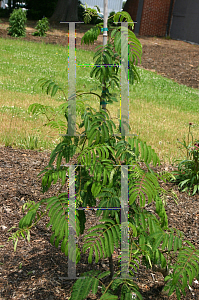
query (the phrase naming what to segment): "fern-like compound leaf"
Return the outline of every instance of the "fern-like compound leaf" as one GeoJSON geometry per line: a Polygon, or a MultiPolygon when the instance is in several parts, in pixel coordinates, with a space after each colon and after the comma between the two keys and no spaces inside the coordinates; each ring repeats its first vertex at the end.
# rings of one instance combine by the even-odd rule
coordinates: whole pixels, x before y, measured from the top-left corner
{"type": "Polygon", "coordinates": [[[19,228],[22,228],[20,229],[31,226],[33,221],[35,218],[37,210],[39,209],[40,203],[37,203],[37,204],[30,208],[27,214],[20,220],[19,224],[19,228]]]}
{"type": "MultiPolygon", "coordinates": [[[[81,40],[81,44],[83,44],[83,43],[87,45],[92,44],[94,44],[94,41],[96,41],[100,33],[100,28],[96,26],[94,27],[93,27],[85,33],[81,40]]],[[[86,20],[87,22],[91,20],[92,19],[88,19],[86,20]]]]}
{"type": "Polygon", "coordinates": [[[97,256],[96,260],[98,261],[99,257],[98,253],[98,249],[99,249],[100,257],[101,259],[103,253],[105,258],[106,256],[110,257],[114,250],[114,245],[118,247],[118,241],[120,238],[120,233],[119,226],[114,223],[116,222],[110,219],[101,219],[100,222],[105,222],[105,224],[100,224],[90,228],[88,230],[93,232],[89,233],[84,237],[85,243],[83,247],[84,249],[85,250],[92,246],[92,249],[95,243],[96,247],[94,247],[95,252],[95,256],[97,256]]]}
{"type": "Polygon", "coordinates": [[[118,299],[118,296],[112,294],[108,292],[107,293],[101,296],[100,299],[101,300],[114,300],[118,299]]]}
{"type": "Polygon", "coordinates": [[[77,280],[73,286],[73,288],[71,296],[71,300],[76,300],[76,299],[80,300],[84,300],[88,295],[93,285],[94,279],[93,277],[87,276],[86,278],[77,280]]]}
{"type": "Polygon", "coordinates": [[[193,279],[198,276],[199,266],[199,250],[196,250],[194,246],[188,241],[186,241],[189,246],[189,247],[185,246],[183,247],[179,250],[179,254],[175,264],[173,267],[174,270],[172,274],[166,277],[165,280],[167,281],[166,286],[165,288],[169,289],[169,294],[171,294],[177,287],[179,291],[178,294],[178,299],[180,299],[180,292],[185,295],[185,289],[187,286],[187,281],[189,281],[189,285],[192,285],[193,279]]]}

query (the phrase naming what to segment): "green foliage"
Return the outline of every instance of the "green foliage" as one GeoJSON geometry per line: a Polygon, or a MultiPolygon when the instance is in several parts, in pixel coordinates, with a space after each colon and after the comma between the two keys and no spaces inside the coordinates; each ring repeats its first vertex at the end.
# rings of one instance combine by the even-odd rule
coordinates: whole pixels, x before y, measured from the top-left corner
{"type": "MultiPolygon", "coordinates": [[[[91,77],[94,77],[100,81],[102,89],[101,100],[101,105],[107,104],[112,102],[114,95],[110,95],[109,91],[109,87],[114,88],[115,85],[118,86],[120,81],[119,72],[118,73],[119,68],[121,53],[121,30],[122,30],[120,25],[112,31],[108,41],[107,45],[99,47],[94,56],[94,61],[95,65],[93,69],[90,74],[91,77]]],[[[126,28],[126,33],[124,29],[124,34],[128,34],[128,43],[129,63],[129,67],[126,76],[129,80],[130,84],[133,84],[135,80],[137,81],[139,80],[139,76],[136,70],[135,65],[137,64],[138,60],[141,61],[142,51],[142,45],[131,30],[126,28]]],[[[100,29],[103,28],[103,23],[100,23],[86,32],[82,38],[81,43],[88,44],[86,45],[92,44],[96,41],[100,33],[100,29]]],[[[114,22],[122,21],[126,20],[131,23],[130,28],[133,28],[133,22],[131,18],[127,12],[122,12],[115,14],[113,18],[114,22]]],[[[86,8],[85,13],[85,22],[90,22],[93,13],[90,9],[86,8]]],[[[110,23],[108,23],[108,27],[110,31],[110,27],[110,23]]]]}
{"type": "Polygon", "coordinates": [[[192,123],[189,123],[188,144],[184,139],[183,143],[179,142],[186,149],[187,155],[186,159],[182,161],[178,164],[178,170],[177,172],[173,172],[175,177],[173,181],[177,183],[179,187],[180,190],[184,192],[189,192],[189,195],[192,191],[192,195],[199,193],[199,140],[193,140],[193,136],[191,132],[191,129],[192,123]],[[191,137],[191,142],[190,139],[190,135],[191,137]]]}
{"type": "MultiPolygon", "coordinates": [[[[60,134],[62,134],[67,130],[66,121],[67,119],[68,121],[68,103],[67,101],[58,106],[59,107],[54,108],[49,105],[44,105],[39,103],[35,103],[30,105],[27,112],[33,116],[36,117],[40,115],[44,115],[48,121],[45,125],[58,130],[60,134]]],[[[42,91],[43,91],[47,94],[52,96],[50,97],[54,97],[59,90],[63,95],[66,100],[67,100],[65,92],[63,87],[54,81],[55,80],[42,78],[37,82],[37,86],[41,87],[42,91]]],[[[77,99],[76,102],[76,111],[77,115],[80,114],[84,113],[85,106],[81,99],[77,99]]],[[[81,92],[80,95],[81,97],[81,92]]]]}
{"type": "Polygon", "coordinates": [[[19,145],[21,149],[32,149],[30,150],[38,149],[38,137],[33,135],[33,136],[28,135],[28,136],[22,139],[21,140],[19,144],[17,145],[19,145]]]}
{"type": "Polygon", "coordinates": [[[183,248],[179,253],[176,263],[172,266],[173,270],[173,273],[169,275],[164,280],[168,282],[167,283],[165,287],[165,290],[169,290],[168,297],[172,294],[174,290],[176,291],[177,299],[181,299],[181,292],[184,296],[186,295],[185,288],[188,288],[188,282],[190,286],[191,284],[192,286],[193,279],[198,276],[199,272],[199,250],[196,250],[194,246],[188,241],[185,243],[189,244],[183,248]]]}
{"type": "Polygon", "coordinates": [[[97,5],[93,7],[96,7],[96,9],[92,8],[89,8],[87,4],[84,5],[80,4],[84,9],[83,17],[84,15],[84,21],[86,24],[89,23],[96,25],[100,23],[101,23],[101,19],[102,19],[99,15],[100,11],[99,7],[97,5]],[[96,10],[97,8],[97,12],[96,10]]]}
{"type": "MultiPolygon", "coordinates": [[[[30,239],[30,231],[41,219],[44,215],[48,214],[49,220],[47,227],[51,226],[52,234],[49,242],[56,247],[61,246],[61,251],[74,262],[78,263],[81,258],[81,251],[76,242],[74,247],[70,241],[68,220],[76,232],[76,237],[84,234],[83,253],[88,252],[88,263],[92,263],[94,258],[96,263],[105,258],[109,258],[109,265],[110,271],[101,272],[93,270],[83,274],[85,278],[76,281],[72,289],[71,299],[86,299],[89,293],[97,294],[99,285],[101,289],[101,299],[132,299],[132,294],[138,298],[143,299],[133,279],[134,273],[138,270],[141,263],[150,269],[161,272],[165,278],[166,284],[165,289],[169,290],[169,296],[175,291],[178,299],[184,294],[188,279],[190,286],[198,271],[199,251],[189,242],[185,240],[181,231],[169,227],[165,206],[165,196],[168,192],[160,187],[159,180],[165,181],[173,176],[169,173],[157,173],[152,170],[152,163],[155,168],[161,162],[154,150],[136,136],[127,138],[121,136],[107,109],[96,110],[90,106],[86,107],[80,102],[77,106],[82,121],[76,125],[76,136],[68,136],[68,98],[66,102],[56,109],[40,104],[32,104],[28,110],[33,114],[44,114],[47,118],[47,125],[58,129],[62,128],[66,133],[52,152],[47,166],[38,175],[42,180],[42,189],[43,193],[47,192],[53,184],[60,183],[61,186],[56,196],[41,200],[37,203],[31,202],[24,207],[27,212],[20,221],[18,228],[9,239],[13,240],[15,251],[19,237],[30,239]],[[126,232],[129,227],[129,242],[124,252],[128,250],[129,256],[124,268],[129,270],[129,274],[132,278],[120,278],[120,272],[113,274],[112,269],[112,256],[115,248],[120,248],[120,234],[126,232]],[[128,222],[121,224],[120,220],[122,191],[123,168],[128,169],[128,183],[129,207],[128,222]],[[100,217],[98,225],[90,227],[85,235],[86,214],[82,207],[96,207],[96,217],[100,217]],[[68,175],[70,171],[69,161],[73,158],[76,153],[80,153],[75,166],[75,182],[71,182],[68,175]],[[76,195],[74,210],[69,212],[68,192],[74,183],[76,195]],[[151,212],[147,206],[154,203],[155,212],[151,212]]],[[[121,37],[120,28],[116,28],[112,33],[113,42],[99,48],[94,57],[95,64],[99,66],[91,71],[91,75],[97,79],[102,87],[102,95],[94,94],[110,103],[114,101],[114,97],[108,91],[109,86],[119,86],[118,74],[121,37]],[[107,64],[112,66],[106,68],[107,64]]],[[[39,84],[43,91],[53,97],[59,90],[65,96],[64,89],[53,80],[40,79],[39,84]]],[[[132,74],[137,74],[133,68],[137,58],[141,57],[141,47],[135,36],[130,33],[131,61],[132,74]]],[[[123,18],[130,20],[127,13],[121,14],[123,18]]],[[[77,91],[77,97],[81,97],[85,92],[77,91]]],[[[117,15],[115,21],[122,17],[117,15]]]]}
{"type": "Polygon", "coordinates": [[[114,90],[115,86],[119,87],[120,83],[119,74],[118,75],[119,65],[119,61],[118,56],[117,54],[113,52],[113,46],[110,44],[108,44],[104,46],[98,46],[98,50],[93,57],[95,65],[90,73],[90,77],[95,77],[101,84],[105,83],[105,89],[106,87],[104,98],[105,98],[107,102],[111,101],[111,95],[108,91],[109,86],[110,87],[114,90]],[[109,65],[111,66],[106,66],[109,65]]]}
{"type": "Polygon", "coordinates": [[[26,11],[24,11],[20,8],[21,9],[17,9],[13,10],[12,14],[10,15],[9,22],[8,34],[14,37],[21,37],[25,36],[26,28],[25,29],[25,24],[27,20],[26,15],[26,11]]]}
{"type": "MultiPolygon", "coordinates": [[[[68,166],[64,166],[63,163],[68,163],[78,149],[81,149],[76,168],[76,206],[77,210],[76,221],[76,232],[77,236],[84,233],[86,217],[85,212],[77,208],[82,207],[97,207],[96,198],[100,199],[96,216],[102,216],[99,225],[90,228],[84,238],[83,252],[89,251],[88,260],[90,264],[95,256],[95,264],[101,259],[112,256],[115,247],[120,247],[119,242],[121,228],[120,219],[121,173],[121,164],[129,166],[129,228],[130,274],[134,275],[132,269],[136,271],[139,266],[136,260],[141,260],[149,268],[160,271],[166,276],[172,268],[172,264],[178,251],[178,263],[174,265],[178,273],[183,273],[192,283],[193,277],[191,277],[189,269],[195,268],[195,274],[197,269],[196,262],[198,258],[198,252],[194,250],[193,255],[189,255],[189,247],[187,248],[181,232],[169,228],[161,189],[158,180],[164,178],[164,174],[155,174],[148,165],[153,162],[155,167],[159,159],[154,151],[137,137],[130,138],[126,140],[114,135],[116,126],[105,110],[96,111],[88,107],[82,116],[82,123],[78,125],[83,131],[81,136],[63,136],[61,141],[52,152],[48,166],[41,172],[43,192],[47,191],[51,185],[60,182],[63,188],[68,182],[68,166]],[[147,210],[147,205],[155,201],[157,217],[147,210]],[[188,270],[184,265],[183,256],[187,256],[188,270]],[[118,206],[118,210],[103,210],[99,208],[109,208],[118,206]],[[145,168],[140,166],[141,161],[145,168]],[[166,261],[169,254],[170,260],[166,261]]],[[[60,193],[56,196],[42,200],[36,204],[29,205],[28,212],[20,221],[18,231],[13,234],[12,238],[16,249],[16,242],[21,235],[24,239],[26,234],[38,222],[44,214],[48,213],[50,220],[47,226],[52,226],[51,244],[57,247],[61,244],[61,251],[78,263],[82,255],[77,245],[75,258],[73,249],[70,249],[70,242],[68,236],[68,193],[62,193],[60,188],[60,193]]],[[[118,278],[119,274],[115,274],[107,288],[102,289],[102,299],[110,298],[117,299],[118,292],[117,285],[121,294],[121,298],[126,299],[132,292],[142,299],[133,281],[128,281],[118,278]]],[[[77,299],[79,293],[85,298],[91,290],[95,295],[98,284],[105,285],[99,281],[99,277],[92,276],[84,278],[84,284],[79,282],[74,285],[71,299],[77,299]]],[[[176,283],[176,276],[167,277],[168,288],[172,291],[176,289],[177,294],[179,289],[183,292],[184,286],[179,275],[176,283]]],[[[74,215],[72,222],[76,220],[74,215]]],[[[111,273],[106,273],[107,277],[111,273]]]]}
{"type": "Polygon", "coordinates": [[[81,41],[81,45],[83,43],[90,45],[88,44],[94,44],[94,41],[96,41],[100,33],[100,27],[98,26],[94,26],[96,27],[93,27],[85,33],[81,41]]]}
{"type": "Polygon", "coordinates": [[[49,22],[47,18],[45,16],[44,19],[43,17],[41,21],[40,19],[37,23],[36,27],[35,27],[37,31],[32,34],[35,36],[46,36],[46,33],[49,29],[49,22]]]}
{"type": "Polygon", "coordinates": [[[80,300],[86,299],[86,298],[91,290],[93,295],[97,294],[99,284],[103,285],[102,286],[102,291],[106,291],[100,298],[101,300],[118,299],[132,299],[132,293],[134,293],[137,297],[137,299],[142,299],[142,297],[138,291],[138,286],[134,283],[127,279],[123,279],[115,278],[111,283],[108,289],[105,288],[105,286],[101,280],[102,279],[107,277],[110,273],[109,271],[106,271],[102,273],[100,271],[92,270],[93,271],[86,272],[81,275],[85,277],[83,280],[81,277],[77,280],[73,286],[71,297],[71,300],[74,299],[82,299],[80,300]],[[118,298],[118,297],[117,293],[120,288],[121,292],[121,298],[118,298]]]}

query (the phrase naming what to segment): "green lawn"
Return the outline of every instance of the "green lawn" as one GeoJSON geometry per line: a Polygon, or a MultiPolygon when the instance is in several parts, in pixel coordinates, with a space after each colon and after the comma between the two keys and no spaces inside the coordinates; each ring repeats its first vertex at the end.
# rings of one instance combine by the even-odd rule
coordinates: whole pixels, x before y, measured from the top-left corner
{"type": "MultiPolygon", "coordinates": [[[[42,125],[45,124],[45,119],[41,117],[33,118],[27,114],[27,109],[29,105],[35,102],[55,107],[61,104],[64,100],[63,96],[60,92],[53,99],[42,92],[40,88],[36,86],[37,80],[43,77],[51,78],[63,85],[67,96],[68,80],[68,49],[62,46],[28,42],[19,39],[13,40],[0,38],[0,49],[1,53],[0,60],[0,120],[1,124],[0,137],[0,144],[7,145],[13,144],[17,147],[35,147],[39,149],[53,148],[59,137],[58,132],[42,125]]],[[[153,147],[164,161],[170,163],[184,155],[179,149],[177,139],[181,140],[188,135],[188,122],[194,123],[193,130],[194,136],[198,135],[199,91],[176,83],[152,72],[139,68],[138,71],[142,80],[130,87],[130,93],[129,100],[131,133],[139,134],[140,137],[153,147]]],[[[76,76],[77,90],[89,91],[92,86],[96,81],[88,76],[92,67],[78,66],[76,76]]],[[[77,64],[84,64],[92,63],[93,54],[91,51],[77,50],[77,64]]],[[[93,106],[99,107],[99,101],[97,97],[85,96],[82,99],[93,106]]],[[[107,107],[117,122],[118,110],[121,102],[107,107]]],[[[115,90],[119,99],[120,93],[119,89],[115,90]]]]}

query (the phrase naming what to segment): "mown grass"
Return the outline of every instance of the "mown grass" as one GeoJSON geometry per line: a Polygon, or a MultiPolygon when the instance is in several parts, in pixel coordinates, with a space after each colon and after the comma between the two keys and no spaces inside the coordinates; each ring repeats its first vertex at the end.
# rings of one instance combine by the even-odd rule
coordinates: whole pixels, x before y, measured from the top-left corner
{"type": "MultiPolygon", "coordinates": [[[[40,117],[34,118],[26,113],[29,105],[35,102],[56,107],[64,101],[64,97],[61,93],[57,94],[53,99],[49,96],[42,92],[40,88],[36,86],[38,79],[44,77],[53,79],[57,82],[61,83],[64,88],[67,96],[68,82],[68,48],[57,45],[47,45],[43,43],[36,43],[23,41],[19,39],[14,40],[4,39],[0,39],[0,49],[1,53],[0,60],[0,120],[1,124],[0,137],[0,144],[7,145],[13,145],[17,147],[44,149],[52,149],[57,142],[59,138],[58,132],[45,126],[45,121],[44,117],[40,117]]],[[[181,158],[183,154],[179,149],[177,139],[182,140],[188,134],[188,123],[191,122],[196,125],[192,127],[195,138],[198,134],[199,91],[176,83],[155,73],[139,68],[138,71],[142,80],[130,87],[129,105],[131,133],[137,134],[155,149],[163,161],[171,163],[177,158],[181,158]]],[[[78,66],[76,76],[77,90],[89,91],[97,82],[88,76],[92,67],[82,66],[78,66]]],[[[92,63],[93,52],[77,49],[77,64],[83,64],[92,63]]],[[[95,107],[99,107],[99,101],[97,97],[87,95],[82,97],[83,100],[95,107]]],[[[120,106],[119,102],[115,104],[107,107],[117,122],[118,110],[120,106]]],[[[118,99],[120,95],[120,89],[115,89],[118,99]]]]}

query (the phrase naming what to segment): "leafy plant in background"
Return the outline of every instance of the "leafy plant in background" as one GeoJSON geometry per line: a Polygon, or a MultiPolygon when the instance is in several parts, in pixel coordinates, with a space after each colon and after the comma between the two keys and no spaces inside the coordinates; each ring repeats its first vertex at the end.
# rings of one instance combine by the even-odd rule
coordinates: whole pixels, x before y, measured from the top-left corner
{"type": "Polygon", "coordinates": [[[24,11],[20,8],[21,9],[14,9],[10,16],[9,21],[8,34],[14,37],[21,37],[25,36],[26,31],[25,24],[27,20],[26,15],[26,11],[24,11]]]}
{"type": "Polygon", "coordinates": [[[10,147],[17,146],[21,148],[22,149],[29,149],[33,150],[38,149],[38,138],[36,136],[32,136],[28,135],[27,137],[23,138],[15,137],[15,141],[12,140],[14,139],[11,139],[6,135],[4,139],[5,148],[6,147],[10,147]]]}
{"type": "Polygon", "coordinates": [[[89,23],[95,25],[96,25],[100,23],[101,23],[102,18],[102,14],[100,14],[100,10],[98,6],[97,5],[93,6],[97,8],[89,8],[87,4],[84,5],[82,4],[79,5],[83,8],[84,12],[83,10],[83,20],[85,23],[89,23]],[[87,17],[89,18],[89,20],[87,19],[86,21],[85,16],[85,15],[88,10],[89,12],[89,16],[87,13],[87,17]],[[96,12],[98,11],[98,13],[96,12]],[[97,9],[97,11],[96,10],[97,9]]]}
{"type": "Polygon", "coordinates": [[[184,140],[183,142],[179,142],[186,150],[186,159],[182,161],[178,164],[178,171],[174,173],[175,179],[172,181],[175,181],[178,185],[180,190],[184,192],[189,192],[189,195],[192,191],[192,195],[199,193],[199,140],[194,140],[193,137],[191,130],[192,123],[189,123],[188,142],[184,140]]]}
{"type": "Polygon", "coordinates": [[[49,22],[47,18],[45,17],[43,18],[41,18],[43,19],[38,21],[36,27],[34,28],[38,31],[36,31],[31,35],[38,36],[42,36],[42,37],[46,36],[46,33],[49,29],[49,22]]]}
{"type": "MultiPolygon", "coordinates": [[[[102,258],[109,258],[109,271],[102,272],[94,270],[82,274],[85,278],[77,280],[73,286],[70,299],[86,299],[90,291],[95,295],[100,285],[101,299],[132,299],[132,295],[136,298],[143,299],[133,278],[134,274],[139,268],[139,262],[156,271],[162,272],[166,282],[165,288],[170,296],[175,290],[178,300],[188,286],[198,274],[199,251],[189,242],[184,240],[183,234],[178,230],[169,227],[165,208],[165,197],[168,193],[158,185],[160,179],[165,181],[171,178],[171,173],[155,173],[149,164],[151,163],[155,166],[161,162],[153,149],[137,137],[127,138],[114,134],[119,133],[107,110],[101,108],[97,111],[88,106],[81,115],[81,121],[77,126],[77,136],[64,135],[61,141],[52,152],[48,165],[38,176],[42,177],[42,189],[44,193],[49,189],[51,185],[60,182],[61,186],[57,195],[37,202],[31,202],[27,204],[27,214],[19,221],[19,227],[9,239],[13,239],[14,250],[16,250],[18,239],[22,237],[30,241],[30,230],[41,220],[43,216],[48,215],[50,219],[47,227],[51,226],[52,234],[50,242],[57,247],[61,244],[61,251],[72,260],[77,263],[81,260],[81,252],[78,246],[78,239],[85,229],[86,216],[85,211],[78,208],[83,207],[96,207],[96,217],[101,217],[97,226],[92,226],[84,237],[83,252],[89,251],[88,256],[88,263],[92,262],[94,258],[96,265],[102,258]],[[113,262],[113,256],[114,247],[119,248],[120,233],[123,229],[120,223],[121,166],[128,166],[129,194],[129,216],[128,221],[129,231],[129,259],[125,266],[129,269],[130,279],[120,278],[120,271],[114,273],[113,262]],[[72,248],[69,239],[68,213],[69,209],[68,198],[68,186],[69,180],[67,163],[79,152],[78,163],[75,167],[76,177],[75,183],[76,191],[76,219],[70,215],[72,222],[76,222],[76,239],[75,248],[72,248]],[[153,202],[155,206],[155,213],[149,211],[148,206],[153,202]],[[113,207],[117,209],[109,210],[113,207]]],[[[113,33],[114,39],[113,46],[110,45],[100,49],[96,54],[97,59],[104,64],[105,60],[110,61],[116,61],[116,54],[120,55],[118,39],[121,43],[120,26],[113,33]]],[[[116,67],[106,68],[102,66],[99,70],[99,76],[95,67],[92,72],[96,77],[101,85],[105,82],[107,89],[111,83],[111,79],[118,83],[116,67]]],[[[63,91],[60,86],[51,80],[44,80],[39,82],[45,91],[53,96],[58,90],[63,91]]],[[[47,114],[51,108],[35,104],[30,107],[30,112],[47,114]]],[[[58,120],[48,119],[48,125],[54,128],[60,128],[58,120]]],[[[106,91],[105,97],[98,95],[101,103],[101,98],[111,103],[110,93],[106,91]]],[[[67,102],[62,107],[65,120],[68,121],[67,102]]],[[[87,41],[95,38],[95,30],[89,32],[86,37],[87,41]]],[[[132,74],[136,74],[133,65],[131,65],[132,74]]],[[[120,14],[124,17],[127,16],[125,12],[120,14]]],[[[137,39],[133,36],[137,46],[137,39]]],[[[117,13],[115,19],[119,18],[117,13]]],[[[82,92],[77,95],[81,96],[82,92]]]]}
{"type": "Polygon", "coordinates": [[[19,144],[17,145],[19,145],[21,149],[29,149],[33,150],[38,148],[38,137],[33,135],[33,136],[28,135],[28,136],[22,139],[21,140],[19,144]]]}

